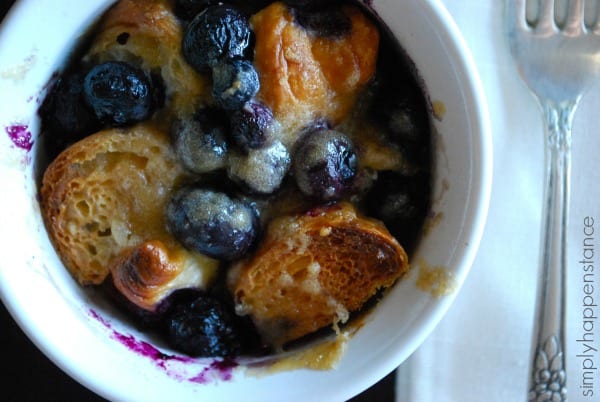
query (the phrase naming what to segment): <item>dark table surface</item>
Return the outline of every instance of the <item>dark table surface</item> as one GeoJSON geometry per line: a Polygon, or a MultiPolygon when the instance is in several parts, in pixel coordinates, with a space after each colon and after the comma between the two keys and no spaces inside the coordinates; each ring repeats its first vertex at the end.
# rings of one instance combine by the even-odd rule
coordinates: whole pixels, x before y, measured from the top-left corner
{"type": "MultiPolygon", "coordinates": [[[[104,400],[67,376],[39,351],[25,335],[14,321],[4,306],[0,302],[0,351],[2,358],[0,365],[0,382],[2,390],[1,400],[5,402],[61,401],[94,402],[104,400]]],[[[389,402],[394,401],[395,376],[393,372],[380,382],[351,400],[353,402],[389,402]]],[[[0,0],[0,22],[15,1],[10,0],[0,0]]]]}

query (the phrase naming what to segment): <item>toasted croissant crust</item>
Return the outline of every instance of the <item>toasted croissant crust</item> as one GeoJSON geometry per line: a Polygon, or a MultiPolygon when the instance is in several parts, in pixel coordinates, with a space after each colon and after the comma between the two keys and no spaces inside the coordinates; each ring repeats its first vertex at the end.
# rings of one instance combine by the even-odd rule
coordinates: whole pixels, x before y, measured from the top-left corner
{"type": "Polygon", "coordinates": [[[106,130],[88,137],[66,149],[48,167],[44,175],[40,192],[42,212],[50,237],[69,271],[82,284],[100,284],[108,274],[110,261],[124,250],[138,245],[147,240],[155,239],[163,241],[169,245],[175,242],[167,231],[163,211],[172,189],[185,176],[170,147],[167,135],[148,125],[139,125],[131,128],[106,130]]]}
{"type": "Polygon", "coordinates": [[[172,247],[168,249],[161,241],[148,241],[121,254],[111,266],[111,277],[116,288],[131,302],[143,309],[153,311],[158,307],[159,303],[175,290],[185,288],[191,288],[206,289],[206,285],[212,281],[218,266],[218,262],[202,255],[192,253],[180,247],[172,247]]]}
{"type": "Polygon", "coordinates": [[[138,65],[148,73],[160,72],[165,84],[167,109],[172,115],[188,114],[194,111],[205,99],[207,84],[207,79],[190,67],[184,59],[181,51],[182,31],[181,24],[173,13],[170,2],[166,0],[120,0],[104,15],[90,49],[85,58],[90,61],[97,62],[116,60],[129,62],[138,65]]]}
{"type": "Polygon", "coordinates": [[[344,7],[344,11],[351,21],[352,29],[351,33],[341,38],[328,38],[312,35],[296,23],[293,16],[287,6],[280,2],[275,2],[250,18],[256,38],[254,62],[260,77],[261,87],[258,97],[271,107],[276,117],[287,131],[294,132],[317,119],[324,119],[335,125],[348,115],[354,105],[359,93],[375,73],[378,50],[379,34],[376,26],[356,8],[351,6],[344,7]]]}
{"type": "Polygon", "coordinates": [[[408,270],[408,258],[404,250],[380,222],[358,216],[352,205],[347,202],[311,211],[303,215],[278,218],[270,224],[265,238],[256,253],[249,259],[240,263],[230,272],[229,285],[235,300],[237,313],[250,315],[260,333],[266,341],[276,347],[315,331],[320,328],[345,322],[350,312],[356,311],[381,288],[389,287],[408,270]]]}

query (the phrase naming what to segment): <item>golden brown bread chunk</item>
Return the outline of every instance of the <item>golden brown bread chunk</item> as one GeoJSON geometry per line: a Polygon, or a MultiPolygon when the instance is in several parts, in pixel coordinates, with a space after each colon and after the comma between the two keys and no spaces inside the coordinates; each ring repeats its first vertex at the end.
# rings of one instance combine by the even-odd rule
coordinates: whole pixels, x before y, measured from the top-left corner
{"type": "Polygon", "coordinates": [[[208,258],[191,257],[191,253],[181,247],[171,245],[168,249],[163,242],[155,240],[145,242],[136,247],[121,253],[111,266],[111,275],[114,286],[131,302],[145,310],[154,311],[169,294],[178,289],[187,288],[206,288],[206,284],[211,282],[214,276],[217,265],[216,261],[211,262],[208,258]]]}
{"type": "Polygon", "coordinates": [[[376,293],[378,289],[389,287],[409,269],[408,258],[404,250],[379,221],[358,216],[353,206],[347,202],[313,210],[303,215],[277,218],[269,226],[265,238],[253,256],[234,267],[230,273],[229,286],[233,294],[238,314],[250,316],[264,339],[276,348],[290,341],[311,333],[323,327],[343,323],[348,319],[349,313],[357,310],[376,293]]]}
{"type": "Polygon", "coordinates": [[[84,139],[63,151],[50,165],[45,172],[40,193],[42,213],[51,239],[66,266],[77,281],[84,285],[101,283],[109,273],[111,260],[122,252],[149,240],[160,240],[170,247],[181,247],[166,230],[164,209],[173,188],[185,177],[170,146],[168,136],[150,125],[138,125],[128,129],[113,129],[100,132],[84,139]]]}
{"type": "Polygon", "coordinates": [[[103,16],[91,47],[86,56],[87,60],[98,62],[117,60],[132,63],[140,67],[148,73],[159,72],[165,83],[166,97],[166,111],[172,115],[190,114],[204,101],[210,92],[207,79],[190,67],[184,59],[181,51],[182,31],[181,24],[173,13],[171,2],[167,0],[120,0],[103,16]]]}
{"type": "MultiPolygon", "coordinates": [[[[312,35],[296,23],[293,16],[287,6],[280,2],[276,2],[257,13],[250,19],[256,38],[254,62],[260,77],[261,87],[258,97],[271,107],[275,116],[286,130],[292,133],[317,119],[324,119],[335,125],[347,116],[355,104],[358,95],[373,75],[375,71],[378,51],[379,34],[376,26],[355,7],[347,6],[343,9],[352,22],[352,32],[341,38],[333,39],[312,35]]],[[[291,141],[287,140],[285,145],[291,145],[291,141]]]]}

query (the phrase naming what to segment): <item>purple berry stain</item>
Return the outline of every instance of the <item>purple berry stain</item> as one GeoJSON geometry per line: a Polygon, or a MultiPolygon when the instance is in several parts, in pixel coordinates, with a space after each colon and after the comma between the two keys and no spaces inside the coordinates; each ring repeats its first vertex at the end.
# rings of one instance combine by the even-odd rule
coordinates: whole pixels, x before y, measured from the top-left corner
{"type": "Polygon", "coordinates": [[[233,377],[233,371],[239,364],[230,359],[225,359],[223,360],[214,360],[210,365],[206,367],[199,373],[195,376],[189,379],[190,383],[191,382],[202,384],[206,384],[212,382],[215,377],[220,380],[225,381],[230,381],[233,377]]]}
{"type": "Polygon", "coordinates": [[[30,151],[33,146],[32,134],[29,130],[27,125],[17,124],[5,127],[5,130],[13,144],[17,147],[26,151],[30,151]]]}
{"type": "Polygon", "coordinates": [[[147,342],[136,339],[132,334],[123,334],[113,329],[111,323],[94,310],[90,308],[89,315],[111,331],[111,337],[133,352],[149,359],[160,369],[164,371],[169,376],[179,381],[186,381],[199,384],[208,384],[214,381],[228,381],[233,379],[233,371],[239,364],[235,361],[231,359],[214,359],[209,363],[202,360],[189,357],[165,354],[152,345],[147,342]],[[190,375],[189,368],[193,365],[200,365],[201,369],[198,373],[190,375]]]}

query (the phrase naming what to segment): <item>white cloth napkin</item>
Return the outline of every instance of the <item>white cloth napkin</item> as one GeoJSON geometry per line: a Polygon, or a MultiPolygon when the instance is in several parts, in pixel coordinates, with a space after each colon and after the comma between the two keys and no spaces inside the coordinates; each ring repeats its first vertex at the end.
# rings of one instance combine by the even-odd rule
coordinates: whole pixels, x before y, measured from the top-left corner
{"type": "MultiPolygon", "coordinates": [[[[450,311],[423,345],[399,368],[397,376],[397,400],[403,402],[508,402],[526,400],[539,247],[544,165],[543,134],[541,114],[537,104],[521,80],[506,45],[502,19],[504,1],[490,0],[442,0],[455,20],[473,55],[487,96],[491,117],[494,153],[494,179],[488,222],[476,260],[469,276],[450,311]]],[[[600,140],[599,123],[600,87],[594,86],[583,99],[576,114],[573,133],[572,168],[572,190],[568,236],[568,289],[567,318],[568,324],[566,348],[568,398],[570,402],[587,402],[600,401],[600,321],[596,318],[584,319],[584,292],[593,289],[594,304],[600,305],[600,158],[600,140]],[[580,264],[584,251],[584,219],[588,216],[594,219],[593,248],[592,264],[580,264]],[[590,272],[583,271],[585,265],[592,265],[594,270],[590,272]],[[592,281],[593,288],[585,288],[585,280],[592,281]]],[[[600,316],[600,307],[592,307],[585,312],[600,316]]]]}

